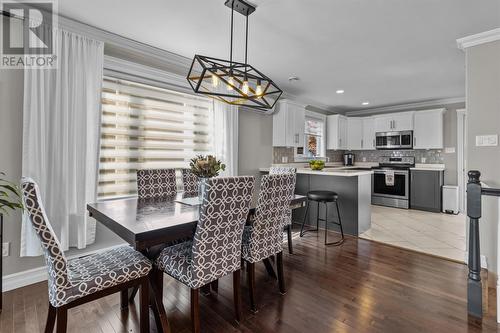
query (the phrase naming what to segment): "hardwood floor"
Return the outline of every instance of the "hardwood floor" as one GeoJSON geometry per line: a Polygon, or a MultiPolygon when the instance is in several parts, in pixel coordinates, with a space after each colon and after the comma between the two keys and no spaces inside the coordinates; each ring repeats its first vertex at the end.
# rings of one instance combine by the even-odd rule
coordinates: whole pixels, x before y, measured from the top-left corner
{"type": "MultiPolygon", "coordinates": [[[[467,269],[464,265],[430,256],[361,239],[347,238],[341,247],[324,247],[322,233],[309,233],[303,238],[294,238],[294,254],[290,255],[284,250],[284,264],[287,292],[285,296],[280,295],[276,280],[269,277],[262,263],[256,265],[256,301],[258,313],[251,313],[245,272],[241,274],[243,309],[243,320],[237,325],[234,315],[232,293],[232,275],[228,276],[219,282],[218,295],[200,296],[200,311],[202,332],[288,332],[485,332],[497,332],[498,328],[495,321],[495,294],[491,289],[489,312],[481,324],[467,320],[466,297],[466,281],[467,269]]],[[[68,316],[68,332],[138,332],[138,297],[135,305],[129,306],[129,312],[120,310],[119,293],[70,310],[68,316]]],[[[47,283],[40,283],[4,293],[4,309],[0,316],[0,333],[30,333],[43,332],[47,311],[47,283]]],[[[190,332],[190,289],[165,276],[164,300],[173,332],[190,332]]],[[[151,316],[151,332],[157,331],[151,316]]]]}

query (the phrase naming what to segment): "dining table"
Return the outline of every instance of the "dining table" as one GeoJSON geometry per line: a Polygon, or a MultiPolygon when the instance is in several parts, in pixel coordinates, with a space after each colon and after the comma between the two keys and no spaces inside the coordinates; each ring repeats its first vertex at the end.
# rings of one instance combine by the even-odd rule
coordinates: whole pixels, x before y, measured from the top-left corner
{"type": "MultiPolygon", "coordinates": [[[[192,237],[195,231],[199,216],[200,206],[197,193],[188,193],[180,192],[172,196],[155,198],[143,198],[133,197],[105,200],[99,202],[87,204],[87,209],[90,216],[120,237],[138,251],[153,260],[158,254],[162,247],[169,243],[192,237]]],[[[154,314],[158,330],[162,332],[170,332],[169,325],[162,298],[163,292],[163,279],[157,280],[151,277],[150,282],[151,287],[150,298],[150,304],[154,314]]],[[[290,209],[305,207],[306,196],[296,194],[290,201],[290,209]]],[[[250,207],[248,222],[255,211],[255,202],[250,207]]],[[[131,296],[135,295],[136,289],[131,296]]]]}

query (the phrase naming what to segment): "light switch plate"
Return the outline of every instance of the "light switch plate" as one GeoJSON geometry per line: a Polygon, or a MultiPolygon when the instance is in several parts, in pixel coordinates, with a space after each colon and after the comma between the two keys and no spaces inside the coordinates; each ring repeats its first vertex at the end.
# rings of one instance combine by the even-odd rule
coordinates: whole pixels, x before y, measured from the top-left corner
{"type": "Polygon", "coordinates": [[[455,147],[445,147],[445,153],[450,154],[455,153],[456,151],[455,147]]]}
{"type": "Polygon", "coordinates": [[[7,243],[2,243],[2,257],[4,257],[9,256],[9,252],[10,244],[9,242],[5,242],[7,243]]]}
{"type": "Polygon", "coordinates": [[[288,156],[282,156],[282,163],[287,163],[288,161],[288,156]]]}
{"type": "Polygon", "coordinates": [[[426,158],[425,157],[421,157],[421,163],[424,164],[426,163],[426,158]]]}
{"type": "Polygon", "coordinates": [[[492,135],[480,135],[476,136],[476,145],[477,147],[482,146],[482,147],[489,146],[498,146],[498,135],[496,134],[492,135]]]}

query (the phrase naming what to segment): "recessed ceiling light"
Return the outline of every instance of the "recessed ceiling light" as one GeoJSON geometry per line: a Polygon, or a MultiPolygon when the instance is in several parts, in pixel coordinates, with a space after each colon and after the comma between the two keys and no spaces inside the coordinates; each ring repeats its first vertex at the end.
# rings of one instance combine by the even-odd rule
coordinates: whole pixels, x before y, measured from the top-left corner
{"type": "Polygon", "coordinates": [[[367,100],[366,102],[362,102],[362,105],[369,105],[370,104],[367,100]]]}
{"type": "Polygon", "coordinates": [[[291,76],[287,79],[291,82],[300,80],[300,78],[296,76],[291,76]]]}
{"type": "Polygon", "coordinates": [[[335,91],[337,92],[335,93],[339,94],[343,94],[344,92],[344,90],[340,89],[335,91]]]}

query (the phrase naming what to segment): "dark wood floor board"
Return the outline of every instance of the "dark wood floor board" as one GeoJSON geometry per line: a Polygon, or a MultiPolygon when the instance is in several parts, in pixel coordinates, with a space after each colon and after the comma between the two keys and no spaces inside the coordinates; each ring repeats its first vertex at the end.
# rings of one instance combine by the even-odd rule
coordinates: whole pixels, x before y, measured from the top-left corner
{"type": "MultiPolygon", "coordinates": [[[[338,247],[327,247],[323,245],[323,233],[306,233],[306,237],[294,239],[294,256],[284,252],[284,268],[287,291],[286,295],[280,295],[277,281],[269,277],[263,265],[256,264],[256,295],[257,313],[250,312],[247,278],[246,272],[242,270],[241,287],[243,318],[239,324],[235,321],[232,282],[231,276],[220,279],[218,295],[200,296],[200,315],[202,332],[211,333],[229,332],[258,333],[281,332],[285,333],[370,332],[468,332],[499,332],[495,319],[496,311],[496,297],[494,289],[490,289],[489,310],[481,324],[467,318],[466,289],[467,266],[461,264],[403,249],[351,237],[347,237],[345,243],[338,247]]],[[[68,314],[68,332],[139,333],[138,318],[138,298],[129,305],[128,311],[121,310],[119,295],[117,294],[71,309],[68,314]]],[[[0,315],[0,333],[34,333],[43,332],[47,311],[47,283],[43,282],[4,293],[4,310],[0,315]]],[[[169,277],[164,275],[164,302],[173,333],[190,332],[190,291],[187,287],[169,277]]],[[[155,321],[151,315],[151,332],[156,333],[155,321]]]]}

